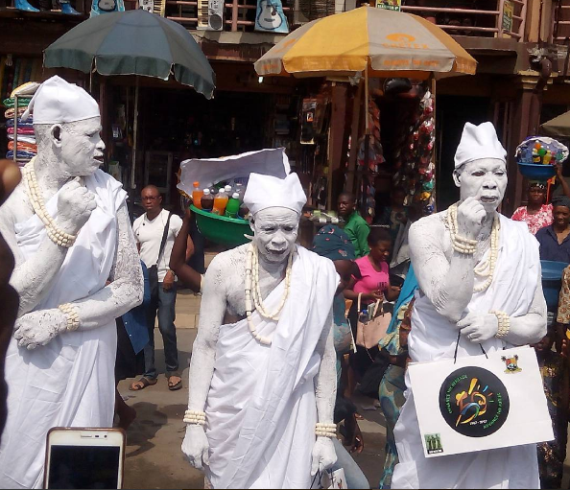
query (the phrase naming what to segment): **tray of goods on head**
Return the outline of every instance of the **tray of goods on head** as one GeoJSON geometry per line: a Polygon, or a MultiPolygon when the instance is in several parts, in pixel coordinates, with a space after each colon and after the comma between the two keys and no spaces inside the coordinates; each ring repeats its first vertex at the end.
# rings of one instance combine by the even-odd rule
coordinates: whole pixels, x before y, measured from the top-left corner
{"type": "Polygon", "coordinates": [[[516,148],[515,157],[520,173],[529,180],[538,181],[546,181],[551,178],[556,174],[556,165],[565,161],[568,156],[568,148],[556,140],[548,137],[541,137],[533,136],[528,138],[516,148]]]}
{"type": "Polygon", "coordinates": [[[291,172],[288,159],[283,148],[277,148],[250,152],[228,157],[186,160],[181,163],[180,181],[177,187],[182,193],[191,198],[190,210],[194,213],[199,230],[208,240],[231,248],[246,243],[250,240],[246,235],[252,234],[248,219],[249,211],[243,202],[250,173],[257,173],[284,178],[291,172]]]}

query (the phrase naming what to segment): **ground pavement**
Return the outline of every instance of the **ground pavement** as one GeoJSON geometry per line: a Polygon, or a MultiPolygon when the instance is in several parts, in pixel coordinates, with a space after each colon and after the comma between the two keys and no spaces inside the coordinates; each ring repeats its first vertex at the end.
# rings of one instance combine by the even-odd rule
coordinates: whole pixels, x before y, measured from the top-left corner
{"type": "MultiPolygon", "coordinates": [[[[188,290],[179,291],[176,322],[178,335],[180,366],[183,371],[183,389],[173,392],[168,390],[166,377],[162,373],[157,384],[139,392],[132,392],[127,388],[133,380],[126,380],[120,383],[119,390],[122,395],[128,398],[126,402],[137,410],[137,418],[128,430],[126,455],[124,488],[203,488],[203,474],[192,468],[184,459],[180,448],[185,431],[185,425],[182,421],[188,398],[188,364],[193,343],[197,331],[195,327],[199,310],[199,296],[195,296],[188,290]]],[[[359,422],[363,435],[365,446],[363,452],[355,457],[373,487],[377,487],[383,466],[385,437],[384,420],[379,410],[371,410],[372,404],[368,399],[356,400],[361,413],[365,419],[359,422]]],[[[157,369],[164,374],[164,362],[162,338],[155,328],[157,369]]]]}

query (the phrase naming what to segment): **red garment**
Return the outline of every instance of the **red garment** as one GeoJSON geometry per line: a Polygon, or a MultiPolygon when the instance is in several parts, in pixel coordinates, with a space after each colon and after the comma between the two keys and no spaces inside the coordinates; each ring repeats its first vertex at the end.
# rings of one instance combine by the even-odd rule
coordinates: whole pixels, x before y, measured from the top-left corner
{"type": "Polygon", "coordinates": [[[546,204],[541,206],[541,208],[537,214],[528,214],[528,210],[526,206],[519,207],[514,213],[511,220],[518,221],[522,221],[527,223],[530,232],[535,235],[539,229],[543,228],[552,224],[553,222],[553,208],[552,204],[546,204]]]}
{"type": "MultiPolygon", "coordinates": [[[[25,127],[18,127],[17,134],[20,135],[34,135],[34,128],[32,127],[27,126],[25,127]]],[[[12,135],[14,134],[14,129],[15,128],[11,127],[7,129],[7,134],[12,135]]]]}

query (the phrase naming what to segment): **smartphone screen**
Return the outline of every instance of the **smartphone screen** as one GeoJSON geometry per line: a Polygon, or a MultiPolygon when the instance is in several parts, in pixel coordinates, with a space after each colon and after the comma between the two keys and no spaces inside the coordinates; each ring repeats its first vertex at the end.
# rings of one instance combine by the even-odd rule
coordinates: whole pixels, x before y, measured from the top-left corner
{"type": "Polygon", "coordinates": [[[52,445],[49,467],[48,489],[109,489],[118,488],[120,456],[120,447],[112,446],[90,446],[52,445]]]}

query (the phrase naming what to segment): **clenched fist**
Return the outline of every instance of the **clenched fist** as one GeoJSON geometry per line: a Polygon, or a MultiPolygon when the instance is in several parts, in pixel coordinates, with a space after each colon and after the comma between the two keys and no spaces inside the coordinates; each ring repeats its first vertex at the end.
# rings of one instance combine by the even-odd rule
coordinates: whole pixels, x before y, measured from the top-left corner
{"type": "Polygon", "coordinates": [[[209,461],[208,457],[209,447],[208,441],[204,429],[201,425],[188,424],[186,429],[186,433],[181,447],[182,451],[192,466],[197,469],[202,469],[204,465],[208,465],[209,461]]]}
{"type": "Polygon", "coordinates": [[[16,321],[14,336],[18,342],[18,346],[31,350],[48,343],[55,337],[67,329],[67,318],[65,314],[57,309],[40,310],[25,314],[16,321]]]}
{"type": "Polygon", "coordinates": [[[463,237],[474,240],[478,237],[482,229],[483,223],[486,216],[486,211],[480,201],[472,197],[469,197],[459,205],[457,211],[457,218],[458,234],[463,237]]]}
{"type": "Polygon", "coordinates": [[[58,215],[57,222],[64,232],[74,235],[76,235],[89,218],[92,212],[96,207],[95,197],[93,193],[88,190],[76,180],[72,180],[64,185],[60,192],[58,200],[58,215]]]}

